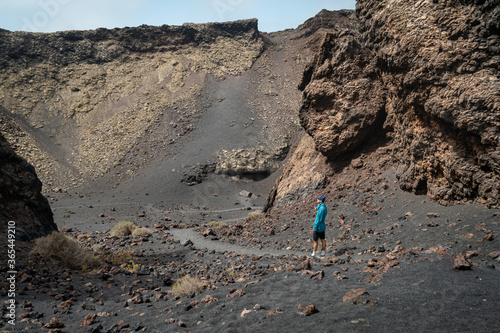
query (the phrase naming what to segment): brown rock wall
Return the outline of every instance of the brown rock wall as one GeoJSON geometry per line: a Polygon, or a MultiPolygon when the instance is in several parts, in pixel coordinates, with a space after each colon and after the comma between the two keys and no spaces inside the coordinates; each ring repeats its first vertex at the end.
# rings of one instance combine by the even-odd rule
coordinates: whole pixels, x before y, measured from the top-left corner
{"type": "Polygon", "coordinates": [[[425,195],[442,204],[476,201],[492,207],[500,206],[500,124],[499,25],[500,9],[498,1],[412,1],[408,0],[384,1],[361,0],[357,2],[356,18],[359,29],[340,29],[326,36],[316,59],[305,71],[301,87],[304,91],[304,102],[300,112],[301,124],[314,139],[317,149],[331,160],[343,154],[360,149],[374,134],[386,132],[393,142],[393,157],[402,189],[425,195]]]}
{"type": "Polygon", "coordinates": [[[10,220],[15,222],[16,240],[29,240],[43,236],[58,229],[53,219],[53,215],[47,200],[41,193],[42,184],[39,180],[33,167],[23,159],[16,155],[2,134],[0,132],[0,221],[2,225],[0,235],[8,232],[7,224],[10,220]]]}
{"type": "Polygon", "coordinates": [[[272,190],[265,207],[266,211],[273,207],[277,207],[294,201],[303,199],[325,185],[332,171],[327,162],[327,158],[316,150],[314,142],[310,136],[306,134],[299,143],[293,155],[285,168],[281,177],[276,183],[272,190]]]}

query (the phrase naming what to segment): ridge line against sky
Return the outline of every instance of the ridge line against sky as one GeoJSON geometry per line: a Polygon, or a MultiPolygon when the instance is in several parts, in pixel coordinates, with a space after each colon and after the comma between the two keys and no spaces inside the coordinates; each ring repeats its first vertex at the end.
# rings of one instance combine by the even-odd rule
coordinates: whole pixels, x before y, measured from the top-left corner
{"type": "Polygon", "coordinates": [[[323,9],[331,10],[354,9],[356,0],[287,0],[188,0],[182,1],[158,0],[0,0],[0,28],[14,31],[49,32],[69,30],[89,30],[103,27],[111,29],[116,28],[139,26],[143,24],[159,26],[164,25],[181,25],[185,23],[199,23],[232,21],[240,19],[258,18],[259,22],[259,30],[266,32],[278,31],[296,27],[315,15],[323,9]]]}

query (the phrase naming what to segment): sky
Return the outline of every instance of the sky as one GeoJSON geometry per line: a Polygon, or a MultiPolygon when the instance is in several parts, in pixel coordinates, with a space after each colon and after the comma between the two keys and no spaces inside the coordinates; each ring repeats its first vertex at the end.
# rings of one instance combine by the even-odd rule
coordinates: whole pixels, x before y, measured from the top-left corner
{"type": "Polygon", "coordinates": [[[272,32],[296,27],[315,15],[323,9],[334,10],[355,8],[355,0],[177,0],[4,0],[0,0],[0,28],[13,31],[50,32],[68,30],[86,30],[100,28],[132,27],[144,24],[159,26],[164,24],[171,25],[181,25],[188,22],[193,23],[221,22],[242,19],[257,18],[259,22],[259,31],[272,32]]]}

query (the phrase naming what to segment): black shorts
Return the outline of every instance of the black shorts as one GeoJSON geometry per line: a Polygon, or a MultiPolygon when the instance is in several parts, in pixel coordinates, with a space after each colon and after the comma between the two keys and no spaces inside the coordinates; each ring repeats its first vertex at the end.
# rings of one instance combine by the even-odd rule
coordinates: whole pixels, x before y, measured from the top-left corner
{"type": "Polygon", "coordinates": [[[313,239],[314,241],[318,241],[318,239],[323,239],[327,238],[325,236],[325,231],[321,232],[313,231],[313,239]]]}

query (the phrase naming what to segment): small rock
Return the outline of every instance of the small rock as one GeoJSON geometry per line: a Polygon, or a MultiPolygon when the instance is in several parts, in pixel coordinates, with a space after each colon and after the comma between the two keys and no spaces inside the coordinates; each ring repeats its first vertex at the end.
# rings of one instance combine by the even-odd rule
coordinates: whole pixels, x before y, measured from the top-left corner
{"type": "Polygon", "coordinates": [[[94,311],[96,310],[95,305],[91,304],[87,304],[86,302],[83,302],[82,307],[83,310],[94,311]]]}
{"type": "Polygon", "coordinates": [[[212,236],[216,236],[216,235],[212,229],[210,228],[206,230],[201,234],[205,237],[212,236]]]}
{"type": "Polygon", "coordinates": [[[453,264],[454,268],[457,270],[470,270],[472,269],[472,265],[470,261],[467,259],[463,253],[456,253],[454,257],[453,264]]]}
{"type": "Polygon", "coordinates": [[[145,326],[140,323],[138,323],[135,327],[134,331],[137,332],[141,331],[142,330],[144,331],[145,326]]]}
{"type": "Polygon", "coordinates": [[[79,327],[84,327],[89,326],[93,324],[97,316],[96,314],[93,313],[86,315],[81,321],[79,325],[81,326],[79,327]]]}
{"type": "Polygon", "coordinates": [[[344,303],[351,300],[355,301],[364,295],[368,295],[367,289],[359,288],[358,289],[354,289],[346,293],[342,299],[342,303],[344,303]]]}
{"type": "Polygon", "coordinates": [[[263,306],[259,304],[255,304],[254,309],[255,310],[262,310],[266,308],[264,307],[263,306]]]}
{"type": "Polygon", "coordinates": [[[44,325],[44,327],[49,328],[63,328],[64,326],[64,324],[58,319],[54,317],[50,320],[50,322],[44,325]]]}
{"type": "Polygon", "coordinates": [[[500,257],[500,251],[497,251],[489,253],[489,255],[492,259],[496,259],[496,258],[500,257]]]}
{"type": "Polygon", "coordinates": [[[201,301],[201,303],[208,304],[210,304],[218,301],[218,299],[210,295],[206,295],[201,301]]]}
{"type": "Polygon", "coordinates": [[[252,195],[252,193],[248,191],[244,190],[243,190],[239,192],[239,195],[243,197],[251,197],[252,195]]]}
{"type": "Polygon", "coordinates": [[[299,304],[297,311],[297,313],[305,316],[309,316],[313,314],[317,313],[320,311],[314,306],[316,305],[309,305],[305,307],[303,307],[299,304]]]}
{"type": "Polygon", "coordinates": [[[233,298],[237,296],[241,297],[245,295],[245,292],[241,289],[236,290],[229,288],[229,295],[226,297],[233,298]]]}
{"type": "Polygon", "coordinates": [[[364,166],[364,162],[361,158],[357,158],[357,159],[352,160],[351,164],[353,168],[357,169],[362,167],[364,166]]]}
{"type": "Polygon", "coordinates": [[[279,309],[275,309],[273,310],[272,310],[266,313],[263,317],[263,319],[267,319],[265,318],[276,315],[281,313],[283,312],[279,309]]]}
{"type": "Polygon", "coordinates": [[[248,314],[254,311],[252,310],[247,310],[246,308],[241,312],[240,317],[243,318],[248,314]]]}

